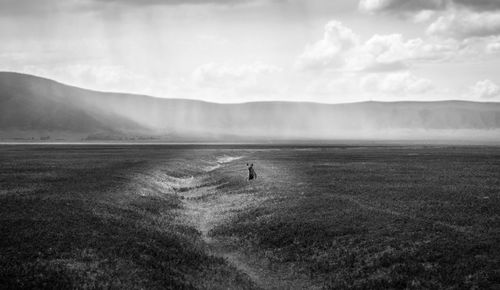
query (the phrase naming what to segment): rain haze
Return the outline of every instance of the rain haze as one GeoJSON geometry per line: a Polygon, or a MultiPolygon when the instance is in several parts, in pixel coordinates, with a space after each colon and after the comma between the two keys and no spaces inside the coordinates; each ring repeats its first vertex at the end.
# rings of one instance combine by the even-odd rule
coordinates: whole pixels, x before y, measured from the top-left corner
{"type": "Polygon", "coordinates": [[[471,289],[500,289],[500,0],[0,0],[0,289],[471,289]]]}
{"type": "MultiPolygon", "coordinates": [[[[101,113],[117,115],[149,130],[140,134],[157,136],[189,131],[227,141],[240,138],[341,139],[345,138],[426,139],[448,136],[453,139],[498,139],[500,86],[500,4],[496,1],[449,1],[441,0],[407,1],[386,0],[340,1],[315,0],[311,1],[281,0],[134,1],[90,0],[57,1],[1,0],[0,8],[0,70],[38,76],[68,85],[95,91],[144,95],[169,100],[173,99],[194,100],[220,104],[234,104],[275,101],[329,104],[371,102],[345,110],[328,106],[305,104],[301,107],[283,103],[242,107],[234,112],[222,106],[200,103],[177,107],[143,99],[127,105],[123,100],[112,102],[106,97],[89,97],[101,113]],[[403,103],[384,106],[375,102],[431,102],[452,100],[487,104],[477,104],[458,102],[421,104],[403,103]],[[175,116],[164,112],[175,107],[175,116]]],[[[44,128],[28,128],[18,124],[25,131],[59,131],[49,124],[44,128]]],[[[4,130],[14,133],[16,120],[5,120],[13,124],[4,130]]],[[[81,95],[69,101],[72,106],[86,98],[81,95]]],[[[93,109],[79,107],[74,110],[90,110],[94,116],[93,109]]],[[[70,133],[74,128],[58,128],[70,133]]]]}
{"type": "Polygon", "coordinates": [[[42,76],[68,84],[96,90],[143,94],[164,98],[187,98],[222,103],[277,100],[334,103],[374,100],[383,101],[428,101],[443,100],[498,101],[500,94],[500,37],[500,4],[496,1],[464,1],[427,0],[421,1],[368,0],[363,1],[235,0],[179,1],[45,0],[1,0],[0,5],[0,69],[42,76]]]}

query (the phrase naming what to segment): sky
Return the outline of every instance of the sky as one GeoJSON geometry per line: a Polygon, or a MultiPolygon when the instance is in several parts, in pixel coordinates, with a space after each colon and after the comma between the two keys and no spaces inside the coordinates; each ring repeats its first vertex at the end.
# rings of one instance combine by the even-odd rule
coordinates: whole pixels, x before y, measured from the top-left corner
{"type": "Polygon", "coordinates": [[[53,79],[68,84],[95,90],[135,93],[165,98],[186,98],[222,103],[233,103],[274,100],[337,103],[365,101],[428,101],[443,100],[500,101],[500,0],[204,0],[0,0],[0,70],[32,74],[53,79]]]}

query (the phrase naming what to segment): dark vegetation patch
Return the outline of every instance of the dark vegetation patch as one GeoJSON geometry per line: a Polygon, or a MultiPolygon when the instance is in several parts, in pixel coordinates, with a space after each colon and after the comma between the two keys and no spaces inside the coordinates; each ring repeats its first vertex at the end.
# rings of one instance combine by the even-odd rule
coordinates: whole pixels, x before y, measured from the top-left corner
{"type": "Polygon", "coordinates": [[[455,288],[468,289],[494,289],[500,287],[500,177],[500,149],[484,147],[435,147],[429,148],[391,147],[369,148],[340,149],[336,148],[306,151],[283,150],[278,152],[262,152],[253,156],[260,179],[253,183],[224,188],[230,194],[241,192],[252,192],[267,199],[259,207],[243,210],[229,222],[212,230],[211,235],[219,238],[230,237],[250,254],[260,256],[269,263],[269,267],[285,264],[298,274],[307,275],[323,284],[325,288],[342,289],[386,289],[390,288],[431,289],[455,288]]]}
{"type": "Polygon", "coordinates": [[[359,147],[245,151],[259,176],[255,182],[247,182],[246,160],[227,164],[202,180],[197,177],[217,154],[241,154],[242,148],[232,150],[150,146],[110,146],[0,146],[0,288],[34,288],[57,289],[85,288],[188,289],[192,288],[229,289],[253,288],[251,282],[221,259],[208,255],[198,230],[179,222],[177,215],[182,206],[178,193],[207,186],[211,188],[206,198],[213,194],[250,194],[265,201],[237,213],[232,220],[213,229],[210,236],[235,242],[232,246],[265,260],[269,267],[282,266],[332,289],[385,289],[389,288],[432,289],[500,289],[500,149],[488,147],[359,147]]]}
{"type": "Polygon", "coordinates": [[[153,148],[100,146],[28,146],[22,147],[6,146],[0,148],[0,233],[0,289],[32,288],[53,289],[91,288],[138,289],[252,288],[251,282],[222,259],[207,255],[196,229],[178,223],[175,211],[183,207],[180,201],[165,181],[153,182],[159,177],[147,172],[169,171],[177,173],[180,178],[200,173],[194,168],[182,168],[182,162],[195,164],[199,158],[209,157],[213,153],[200,150],[187,153],[183,150],[157,150],[153,148]]]}

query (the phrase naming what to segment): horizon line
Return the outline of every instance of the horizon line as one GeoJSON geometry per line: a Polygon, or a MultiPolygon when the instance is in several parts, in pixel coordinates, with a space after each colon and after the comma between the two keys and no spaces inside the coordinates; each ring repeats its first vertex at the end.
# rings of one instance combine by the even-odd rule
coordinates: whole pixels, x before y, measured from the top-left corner
{"type": "Polygon", "coordinates": [[[138,96],[163,100],[171,100],[199,102],[221,105],[241,105],[248,104],[271,103],[280,103],[303,104],[332,105],[347,105],[352,104],[375,103],[437,103],[456,102],[469,103],[492,104],[500,104],[500,100],[497,101],[493,100],[482,101],[466,100],[454,99],[432,100],[428,100],[424,101],[420,100],[397,100],[393,101],[375,100],[369,100],[348,102],[330,103],[311,101],[298,101],[276,100],[265,100],[241,102],[229,102],[227,103],[203,100],[201,99],[179,98],[162,97],[138,93],[119,91],[109,91],[92,89],[62,82],[61,81],[43,76],[32,74],[14,71],[0,70],[0,74],[4,73],[21,75],[45,80],[69,87],[92,92],[108,94],[118,94],[134,96],[138,96]]]}

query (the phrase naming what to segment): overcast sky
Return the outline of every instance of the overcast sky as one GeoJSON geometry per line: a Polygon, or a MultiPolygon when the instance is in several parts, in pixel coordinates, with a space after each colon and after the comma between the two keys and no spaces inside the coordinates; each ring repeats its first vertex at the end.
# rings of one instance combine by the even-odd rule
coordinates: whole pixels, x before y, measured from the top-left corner
{"type": "Polygon", "coordinates": [[[213,0],[0,0],[0,70],[22,72],[47,77],[65,83],[97,90],[138,93],[168,98],[190,98],[224,103],[269,100],[308,101],[331,103],[377,100],[387,101],[461,99],[479,101],[500,101],[500,0],[213,0]]]}

